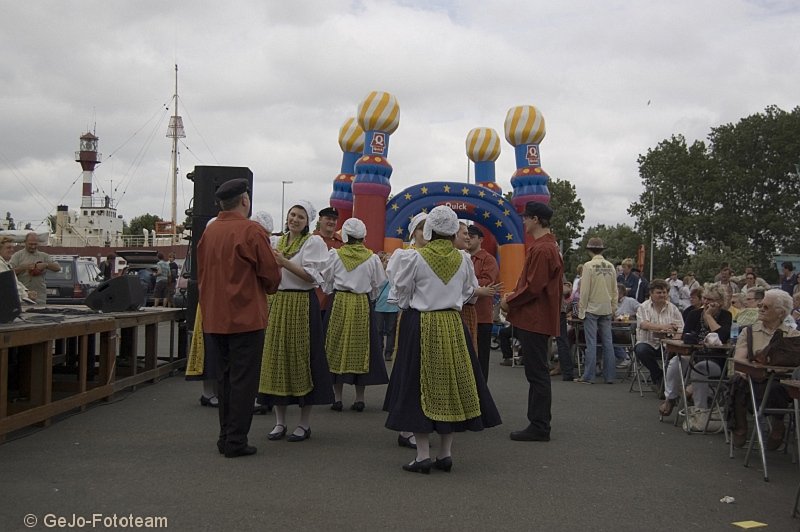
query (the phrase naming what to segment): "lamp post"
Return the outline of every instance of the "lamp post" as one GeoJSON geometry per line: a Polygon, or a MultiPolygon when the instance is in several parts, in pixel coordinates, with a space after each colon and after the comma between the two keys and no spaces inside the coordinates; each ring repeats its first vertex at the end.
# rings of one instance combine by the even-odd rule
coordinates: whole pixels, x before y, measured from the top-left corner
{"type": "MultiPolygon", "coordinates": [[[[281,219],[280,223],[285,224],[284,202],[285,194],[285,184],[293,184],[293,181],[287,180],[281,180],[282,187],[281,204],[281,219]]],[[[282,224],[281,229],[282,231],[283,226],[282,224]]]]}

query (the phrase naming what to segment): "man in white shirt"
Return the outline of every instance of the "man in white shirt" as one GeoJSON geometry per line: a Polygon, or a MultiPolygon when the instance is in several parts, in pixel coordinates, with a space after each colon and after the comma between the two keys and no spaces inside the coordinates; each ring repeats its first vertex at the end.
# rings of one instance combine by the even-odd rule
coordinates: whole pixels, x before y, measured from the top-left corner
{"type": "Polygon", "coordinates": [[[637,342],[634,349],[636,357],[649,371],[654,388],[659,388],[663,379],[663,372],[658,363],[660,356],[660,339],[656,337],[655,333],[666,333],[682,331],[684,324],[680,310],[673,304],[667,300],[668,284],[662,280],[654,280],[650,287],[650,299],[644,302],[637,311],[637,342]]]}

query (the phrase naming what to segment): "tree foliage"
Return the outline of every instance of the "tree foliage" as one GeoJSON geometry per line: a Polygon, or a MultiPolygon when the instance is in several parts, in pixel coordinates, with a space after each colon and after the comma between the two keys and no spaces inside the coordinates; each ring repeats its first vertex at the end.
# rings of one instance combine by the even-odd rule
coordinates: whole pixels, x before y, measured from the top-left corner
{"type": "Polygon", "coordinates": [[[738,261],[755,264],[763,274],[769,271],[773,254],[800,252],[800,243],[795,235],[797,214],[800,210],[800,191],[797,166],[800,161],[800,106],[788,112],[771,105],[764,112],[746,117],[735,124],[726,124],[711,129],[707,143],[698,140],[689,145],[682,135],[673,135],[638,158],[640,176],[645,190],[627,212],[635,218],[638,230],[647,232],[654,227],[657,248],[656,276],[666,275],[670,269],[689,266],[702,260],[716,263],[738,261]]]}
{"type": "Polygon", "coordinates": [[[551,179],[547,185],[551,196],[549,205],[555,210],[551,222],[551,229],[557,239],[562,245],[565,263],[567,263],[575,252],[574,242],[581,236],[585,215],[585,211],[581,201],[578,197],[575,186],[565,179],[551,179]]]}
{"type": "Polygon", "coordinates": [[[603,257],[616,265],[626,258],[631,258],[636,262],[639,246],[645,242],[645,237],[629,225],[621,224],[610,226],[599,224],[588,229],[581,239],[578,248],[575,259],[568,264],[570,271],[574,272],[578,264],[582,264],[589,260],[589,254],[585,251],[589,238],[598,237],[602,239],[606,248],[603,252],[603,257]]]}
{"type": "Polygon", "coordinates": [[[142,229],[154,230],[156,222],[162,221],[159,216],[151,214],[145,214],[132,218],[126,230],[124,227],[125,234],[136,235],[142,235],[142,229]]]}

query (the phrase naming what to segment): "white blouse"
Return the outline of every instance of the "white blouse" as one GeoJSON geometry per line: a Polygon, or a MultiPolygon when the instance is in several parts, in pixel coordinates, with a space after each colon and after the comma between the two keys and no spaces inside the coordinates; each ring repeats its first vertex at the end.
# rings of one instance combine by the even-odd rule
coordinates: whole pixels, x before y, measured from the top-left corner
{"type": "Polygon", "coordinates": [[[310,283],[294,274],[284,267],[281,271],[282,277],[278,289],[281,290],[310,290],[314,288],[322,282],[322,276],[320,272],[324,269],[328,258],[328,252],[327,247],[321,237],[312,235],[303,245],[299,251],[289,261],[301,266],[311,277],[312,275],[316,282],[310,283]]]}
{"type": "Polygon", "coordinates": [[[448,309],[461,310],[463,304],[472,298],[478,285],[471,259],[463,254],[461,265],[450,281],[446,284],[436,275],[421,255],[416,250],[398,250],[392,256],[387,267],[387,272],[392,288],[390,292],[390,301],[395,295],[398,306],[402,309],[412,308],[421,311],[431,311],[448,309]]]}
{"type": "Polygon", "coordinates": [[[380,288],[387,277],[380,260],[375,254],[351,271],[347,271],[336,249],[330,249],[325,269],[321,272],[323,280],[321,286],[324,291],[329,294],[336,290],[353,292],[359,294],[368,293],[370,300],[375,300],[380,292],[380,288]]]}

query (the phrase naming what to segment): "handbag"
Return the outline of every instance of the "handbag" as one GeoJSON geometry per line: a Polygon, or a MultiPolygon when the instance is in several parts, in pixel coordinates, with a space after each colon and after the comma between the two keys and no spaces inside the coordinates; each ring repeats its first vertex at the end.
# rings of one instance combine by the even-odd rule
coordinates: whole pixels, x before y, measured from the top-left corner
{"type": "Polygon", "coordinates": [[[793,367],[800,366],[800,336],[792,337],[786,337],[779,328],[774,333],[768,344],[759,352],[755,354],[755,361],[761,364],[771,366],[793,367]]]}
{"type": "MultiPolygon", "coordinates": [[[[688,432],[695,432],[711,434],[719,433],[723,430],[722,415],[718,407],[712,409],[688,406],[688,415],[684,417],[683,426],[684,430],[688,432]]],[[[679,415],[683,415],[683,410],[680,410],[679,415]]]]}

